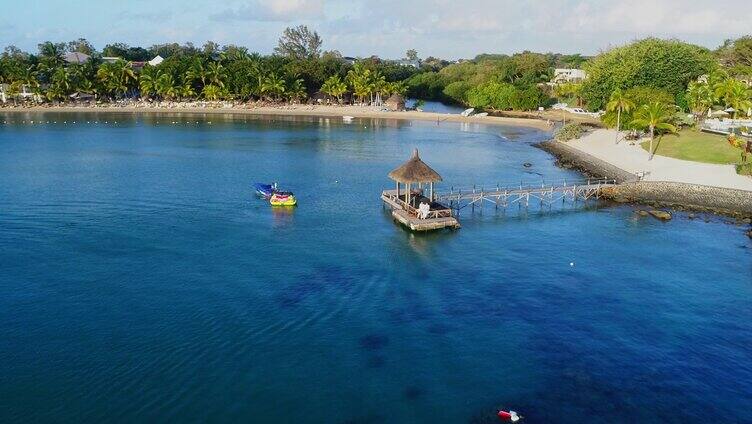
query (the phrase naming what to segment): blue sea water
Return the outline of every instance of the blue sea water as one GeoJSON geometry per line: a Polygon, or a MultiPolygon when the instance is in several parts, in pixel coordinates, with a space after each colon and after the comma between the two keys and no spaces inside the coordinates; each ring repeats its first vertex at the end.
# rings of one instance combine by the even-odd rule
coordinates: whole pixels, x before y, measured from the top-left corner
{"type": "Polygon", "coordinates": [[[408,158],[413,148],[444,177],[443,186],[580,177],[577,173],[555,167],[553,158],[531,145],[547,136],[538,130],[443,123],[356,119],[351,125],[335,119],[109,115],[3,114],[0,124],[0,422],[240,422],[309,423],[496,422],[492,415],[497,407],[519,410],[529,423],[706,422],[752,422],[752,244],[741,228],[716,217],[677,215],[669,223],[635,216],[633,207],[592,203],[496,212],[493,208],[462,212],[460,230],[414,236],[395,225],[379,203],[380,189],[393,186],[385,174],[408,158]],[[276,180],[296,193],[300,204],[295,210],[273,209],[252,194],[251,183],[276,180]]]}

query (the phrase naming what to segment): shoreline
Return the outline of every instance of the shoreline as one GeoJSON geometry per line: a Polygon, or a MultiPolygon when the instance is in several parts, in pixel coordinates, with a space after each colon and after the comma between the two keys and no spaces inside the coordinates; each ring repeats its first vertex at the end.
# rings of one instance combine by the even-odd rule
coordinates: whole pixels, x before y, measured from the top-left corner
{"type": "Polygon", "coordinates": [[[521,126],[533,128],[545,131],[551,131],[554,127],[547,122],[539,119],[516,118],[491,116],[477,117],[465,117],[453,114],[431,112],[403,111],[386,112],[372,107],[351,106],[297,105],[295,106],[275,107],[267,106],[248,108],[233,107],[225,108],[176,107],[172,108],[156,107],[79,107],[73,106],[51,107],[10,107],[0,108],[0,112],[19,113],[116,113],[172,114],[177,113],[227,115],[254,115],[328,117],[336,117],[351,116],[355,118],[389,119],[463,123],[503,126],[521,126]]]}
{"type": "Polygon", "coordinates": [[[668,208],[718,214],[738,218],[752,218],[752,191],[724,187],[720,187],[677,181],[651,181],[641,180],[634,174],[624,170],[602,159],[596,157],[566,143],[553,140],[548,140],[535,145],[539,148],[553,155],[557,160],[557,165],[567,168],[573,168],[588,175],[616,179],[618,185],[604,190],[602,196],[618,203],[642,204],[658,208],[668,208]]]}

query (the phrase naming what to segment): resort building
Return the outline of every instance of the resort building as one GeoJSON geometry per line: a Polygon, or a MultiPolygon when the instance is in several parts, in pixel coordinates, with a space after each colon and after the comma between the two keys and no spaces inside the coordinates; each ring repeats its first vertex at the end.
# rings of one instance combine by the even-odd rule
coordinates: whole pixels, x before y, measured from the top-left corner
{"type": "Polygon", "coordinates": [[[0,84],[0,102],[5,103],[14,98],[23,100],[32,99],[38,102],[43,101],[40,95],[32,92],[27,85],[21,85],[20,89],[18,93],[11,94],[11,86],[8,84],[0,84]]]}
{"type": "Polygon", "coordinates": [[[580,69],[562,68],[558,68],[554,70],[554,76],[551,82],[554,84],[568,83],[572,83],[581,82],[587,78],[587,75],[585,71],[580,69]]]}
{"type": "Polygon", "coordinates": [[[70,64],[82,64],[86,62],[90,59],[90,56],[86,54],[78,52],[68,52],[63,55],[63,59],[70,64]]]}
{"type": "Polygon", "coordinates": [[[419,69],[421,65],[421,64],[420,60],[416,59],[412,60],[408,59],[404,59],[397,61],[397,63],[402,66],[406,66],[413,67],[417,69],[419,69]]]}
{"type": "Polygon", "coordinates": [[[158,55],[151,60],[147,63],[152,66],[157,66],[163,62],[164,60],[164,58],[159,55],[158,55]]]}

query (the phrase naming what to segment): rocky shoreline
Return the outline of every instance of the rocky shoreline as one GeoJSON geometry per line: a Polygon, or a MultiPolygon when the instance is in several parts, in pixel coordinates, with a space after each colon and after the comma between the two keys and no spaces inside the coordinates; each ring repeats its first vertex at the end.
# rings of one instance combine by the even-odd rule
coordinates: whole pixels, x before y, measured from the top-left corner
{"type": "Polygon", "coordinates": [[[652,181],[640,181],[637,176],[614,166],[604,161],[558,141],[548,140],[536,146],[556,156],[558,166],[579,170],[587,175],[598,177],[614,178],[620,185],[603,190],[602,196],[616,202],[642,204],[658,207],[667,207],[679,210],[706,212],[734,217],[745,222],[752,217],[752,193],[742,190],[676,182],[652,181]]]}

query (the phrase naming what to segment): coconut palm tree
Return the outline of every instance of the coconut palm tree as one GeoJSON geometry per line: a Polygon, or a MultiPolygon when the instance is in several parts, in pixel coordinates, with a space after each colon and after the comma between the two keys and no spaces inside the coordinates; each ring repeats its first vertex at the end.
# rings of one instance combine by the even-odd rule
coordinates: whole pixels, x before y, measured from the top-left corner
{"type": "Polygon", "coordinates": [[[225,68],[221,63],[217,62],[210,62],[206,68],[205,75],[205,79],[208,83],[216,86],[221,88],[225,86],[224,80],[225,78],[225,68]]]}
{"type": "Polygon", "coordinates": [[[156,91],[159,96],[166,99],[171,100],[178,96],[179,92],[178,88],[175,83],[174,79],[171,74],[167,73],[163,73],[158,77],[156,85],[156,91]]]}
{"type": "Polygon", "coordinates": [[[723,81],[716,84],[715,89],[715,93],[719,100],[723,100],[725,106],[730,107],[734,109],[733,118],[736,119],[737,113],[740,109],[746,111],[750,106],[748,97],[749,93],[746,84],[733,78],[728,78],[723,81]]]}
{"type": "Polygon", "coordinates": [[[673,110],[665,104],[660,102],[655,102],[641,106],[636,112],[631,125],[643,128],[647,128],[650,134],[649,157],[651,161],[654,155],[653,148],[653,143],[656,130],[662,130],[674,133],[677,131],[676,127],[670,123],[673,115],[673,110]]]}
{"type": "Polygon", "coordinates": [[[150,97],[157,93],[158,89],[157,82],[162,73],[162,71],[155,68],[151,66],[146,66],[142,71],[139,77],[139,88],[141,92],[141,97],[150,97]]]}
{"type": "Polygon", "coordinates": [[[699,82],[691,82],[688,87],[687,94],[687,98],[690,107],[696,117],[696,119],[705,116],[708,110],[711,109],[715,102],[715,94],[709,84],[697,81],[699,82]]]}
{"type": "Polygon", "coordinates": [[[628,112],[635,108],[635,103],[619,89],[617,89],[611,94],[610,99],[606,107],[609,112],[617,111],[617,123],[615,144],[618,144],[621,121],[621,116],[622,112],[628,112]]]}
{"type": "Polygon", "coordinates": [[[350,71],[348,71],[347,80],[352,88],[353,92],[361,103],[365,101],[365,98],[372,94],[374,87],[372,79],[372,71],[360,63],[356,63],[350,71]]]}
{"type": "Polygon", "coordinates": [[[209,84],[203,87],[202,94],[206,100],[213,101],[219,100],[223,95],[222,88],[213,84],[209,84]]]}
{"type": "Polygon", "coordinates": [[[334,75],[330,77],[322,84],[321,91],[333,97],[337,98],[341,104],[341,97],[347,90],[347,84],[341,79],[339,75],[334,75]]]}
{"type": "Polygon", "coordinates": [[[184,83],[184,84],[176,89],[178,96],[183,99],[187,99],[190,98],[195,97],[196,93],[191,84],[187,82],[184,83]]]}
{"type": "Polygon", "coordinates": [[[275,73],[271,73],[268,77],[264,78],[263,82],[260,88],[261,94],[268,93],[275,101],[284,93],[286,88],[284,79],[280,77],[275,73]]]}
{"type": "Polygon", "coordinates": [[[306,97],[306,90],[303,79],[295,79],[287,84],[286,90],[286,94],[288,98],[292,101],[298,101],[301,99],[306,97]]]}

